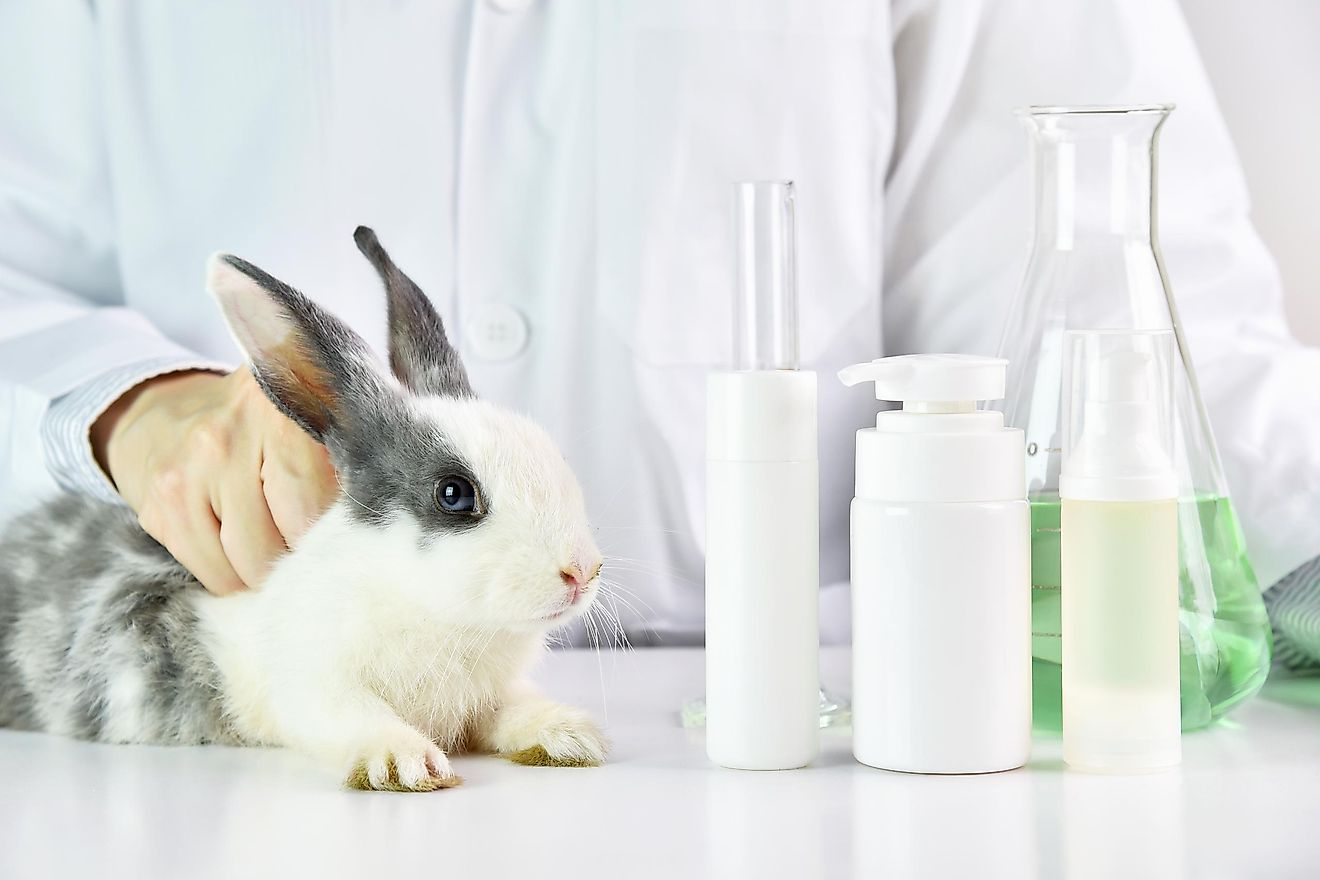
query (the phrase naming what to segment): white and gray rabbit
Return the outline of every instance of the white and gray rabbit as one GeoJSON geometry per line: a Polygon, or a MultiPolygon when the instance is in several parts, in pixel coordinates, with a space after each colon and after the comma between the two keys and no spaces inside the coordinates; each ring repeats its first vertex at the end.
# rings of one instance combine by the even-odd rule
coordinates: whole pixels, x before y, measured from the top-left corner
{"type": "Polygon", "coordinates": [[[208,282],[258,382],[277,407],[328,448],[343,490],[335,503],[272,569],[262,588],[222,598],[212,596],[139,525],[129,509],[79,497],[61,497],[13,524],[0,544],[0,724],[109,742],[269,744],[298,748],[336,769],[351,787],[420,792],[459,783],[446,752],[469,750],[501,753],[524,763],[593,766],[605,758],[606,740],[588,714],[542,698],[523,677],[553,628],[582,615],[598,594],[600,561],[576,478],[549,436],[533,422],[475,398],[459,357],[425,295],[390,259],[371,230],[359,227],[354,240],[381,274],[387,292],[390,374],[380,368],[361,337],[298,292],[239,258],[219,254],[210,261],[208,282]]]}

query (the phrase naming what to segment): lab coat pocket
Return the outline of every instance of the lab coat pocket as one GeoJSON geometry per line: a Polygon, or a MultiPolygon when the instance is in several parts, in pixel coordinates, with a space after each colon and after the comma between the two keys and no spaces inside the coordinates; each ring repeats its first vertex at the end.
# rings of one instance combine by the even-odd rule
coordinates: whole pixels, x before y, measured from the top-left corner
{"type": "Polygon", "coordinates": [[[792,179],[797,185],[801,355],[805,364],[818,360],[855,314],[878,296],[880,232],[879,196],[891,133],[892,97],[884,23],[872,21],[871,5],[848,0],[824,5],[804,0],[783,0],[758,4],[703,2],[603,4],[597,24],[597,294],[602,315],[642,361],[654,366],[718,366],[731,361],[733,264],[732,184],[745,179],[792,179]]]}

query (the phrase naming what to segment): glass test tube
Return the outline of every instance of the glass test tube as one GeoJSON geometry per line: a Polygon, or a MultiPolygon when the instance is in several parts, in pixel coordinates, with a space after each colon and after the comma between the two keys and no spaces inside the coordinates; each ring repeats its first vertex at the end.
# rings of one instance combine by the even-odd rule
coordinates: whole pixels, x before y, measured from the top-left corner
{"type": "Polygon", "coordinates": [[[735,184],[736,294],[734,321],[734,367],[739,370],[795,370],[799,368],[794,186],[791,181],[745,181],[735,184]]]}

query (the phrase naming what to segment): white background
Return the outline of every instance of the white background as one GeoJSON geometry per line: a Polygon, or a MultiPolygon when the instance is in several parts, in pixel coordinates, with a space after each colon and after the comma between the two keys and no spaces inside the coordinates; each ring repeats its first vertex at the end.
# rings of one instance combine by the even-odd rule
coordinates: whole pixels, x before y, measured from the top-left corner
{"type": "Polygon", "coordinates": [[[1287,299],[1288,313],[1294,334],[1311,345],[1320,345],[1320,229],[1313,206],[1320,205],[1320,4],[1310,0],[1271,0],[1261,3],[1184,0],[1182,4],[1245,169],[1252,200],[1254,222],[1279,264],[1287,299]]]}

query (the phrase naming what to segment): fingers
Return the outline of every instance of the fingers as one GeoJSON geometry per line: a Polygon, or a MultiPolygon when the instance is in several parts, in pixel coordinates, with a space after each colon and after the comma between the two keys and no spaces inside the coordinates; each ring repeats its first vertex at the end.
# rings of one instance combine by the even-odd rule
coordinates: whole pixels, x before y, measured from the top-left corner
{"type": "Polygon", "coordinates": [[[181,466],[171,466],[154,470],[151,484],[138,513],[139,523],[145,532],[161,544],[213,594],[225,595],[244,589],[244,583],[230,564],[220,542],[220,526],[204,488],[189,469],[181,466]]]}
{"type": "Polygon", "coordinates": [[[219,541],[223,552],[233,570],[246,586],[253,588],[259,587],[276,558],[286,550],[285,542],[273,519],[262,490],[262,486],[255,474],[249,472],[230,479],[221,487],[222,496],[214,512],[219,521],[219,541]]]}
{"type": "Polygon", "coordinates": [[[208,591],[216,595],[226,595],[245,589],[245,584],[231,564],[221,544],[220,535],[221,526],[208,505],[203,501],[184,514],[184,521],[163,540],[157,537],[178,561],[194,575],[208,591]]]}
{"type": "Polygon", "coordinates": [[[261,476],[265,500],[276,528],[291,548],[333,502],[339,491],[338,481],[325,448],[290,423],[293,433],[281,428],[267,445],[261,468],[261,476]]]}
{"type": "MultiPolygon", "coordinates": [[[[260,587],[274,560],[287,549],[268,509],[255,463],[226,467],[217,464],[196,475],[185,472],[165,482],[179,485],[175,490],[158,491],[139,517],[143,528],[159,542],[213,594],[226,595],[243,589],[260,587]],[[208,477],[217,477],[208,489],[208,477]]],[[[235,463],[251,460],[240,456],[235,463]]]]}

